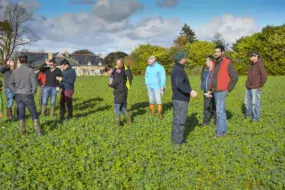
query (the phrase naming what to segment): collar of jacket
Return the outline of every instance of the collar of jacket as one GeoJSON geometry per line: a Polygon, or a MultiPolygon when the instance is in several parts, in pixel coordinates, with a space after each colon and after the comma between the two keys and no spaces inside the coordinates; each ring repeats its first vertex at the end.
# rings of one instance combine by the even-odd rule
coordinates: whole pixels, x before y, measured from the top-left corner
{"type": "Polygon", "coordinates": [[[182,64],[178,62],[176,62],[176,65],[180,67],[185,68],[185,64],[182,64]]]}
{"type": "MultiPolygon", "coordinates": [[[[127,70],[128,70],[128,67],[124,64],[122,68],[122,69],[127,70]]],[[[115,66],[116,69],[119,69],[117,68],[119,67],[115,66]]]]}
{"type": "Polygon", "coordinates": [[[28,67],[28,65],[26,64],[21,64],[20,67],[28,67]]]}

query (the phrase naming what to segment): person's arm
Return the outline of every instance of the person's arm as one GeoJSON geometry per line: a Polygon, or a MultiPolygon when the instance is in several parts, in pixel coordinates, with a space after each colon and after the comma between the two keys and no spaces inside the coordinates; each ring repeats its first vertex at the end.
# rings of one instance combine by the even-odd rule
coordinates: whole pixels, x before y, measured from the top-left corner
{"type": "Polygon", "coordinates": [[[261,89],[263,87],[267,80],[267,74],[265,70],[265,67],[263,62],[262,62],[258,64],[259,72],[260,70],[261,84],[261,89]]]}
{"type": "Polygon", "coordinates": [[[145,86],[147,86],[147,74],[148,70],[147,72],[148,68],[147,66],[145,74],[145,86]]]}
{"type": "Polygon", "coordinates": [[[38,85],[35,74],[33,71],[30,73],[30,75],[31,79],[30,77],[32,87],[32,91],[33,95],[35,95],[37,91],[37,83],[38,85]]]}
{"type": "Polygon", "coordinates": [[[41,72],[45,72],[50,68],[45,67],[48,65],[46,63],[42,64],[39,68],[39,71],[41,72]]]}
{"type": "Polygon", "coordinates": [[[1,73],[5,73],[5,72],[10,70],[10,69],[9,65],[2,65],[4,66],[0,66],[0,71],[1,73]]]}
{"type": "Polygon", "coordinates": [[[125,70],[125,72],[129,81],[130,85],[132,85],[132,83],[133,77],[130,69],[128,66],[128,70],[125,70]]]}
{"type": "Polygon", "coordinates": [[[230,62],[228,66],[228,71],[230,78],[230,82],[228,86],[228,91],[231,92],[234,88],[238,80],[238,73],[236,71],[232,62],[230,62]]]}
{"type": "Polygon", "coordinates": [[[189,85],[185,84],[184,80],[186,80],[183,78],[188,76],[185,76],[185,74],[181,72],[179,72],[175,74],[174,79],[175,84],[177,88],[178,89],[183,92],[188,94],[188,93],[190,94],[192,90],[191,87],[190,82],[189,85]]]}
{"type": "Polygon", "coordinates": [[[201,85],[203,81],[203,74],[206,67],[206,65],[203,65],[200,78],[201,80],[201,85]]]}
{"type": "Polygon", "coordinates": [[[119,77],[113,77],[113,80],[111,84],[108,85],[112,88],[116,88],[119,83],[119,77]]]}
{"type": "Polygon", "coordinates": [[[165,89],[166,87],[166,74],[165,70],[163,66],[162,65],[159,71],[159,75],[161,78],[161,82],[160,87],[161,89],[165,89]]]}
{"type": "Polygon", "coordinates": [[[16,89],[15,88],[16,81],[15,78],[15,72],[12,72],[12,74],[10,78],[9,79],[9,87],[13,93],[14,92],[15,92],[16,89]]]}
{"type": "MultiPolygon", "coordinates": [[[[62,79],[63,75],[63,74],[61,70],[57,68],[56,70],[57,74],[56,72],[56,77],[61,77],[62,79]]],[[[57,81],[57,87],[61,86],[60,85],[60,81],[58,79],[57,81]]]]}

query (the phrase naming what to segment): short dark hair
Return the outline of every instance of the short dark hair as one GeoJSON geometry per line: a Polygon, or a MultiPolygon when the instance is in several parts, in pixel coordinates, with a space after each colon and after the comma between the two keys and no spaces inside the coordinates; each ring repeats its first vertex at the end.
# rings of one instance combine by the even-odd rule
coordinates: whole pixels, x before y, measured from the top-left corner
{"type": "Polygon", "coordinates": [[[109,65],[105,67],[104,71],[107,72],[113,69],[113,67],[109,65]]]}
{"type": "Polygon", "coordinates": [[[63,59],[60,63],[60,65],[70,65],[69,61],[67,59],[63,59]]]}
{"type": "Polygon", "coordinates": [[[54,58],[53,58],[48,61],[51,63],[56,64],[56,62],[54,58]]]}
{"type": "Polygon", "coordinates": [[[215,61],[215,57],[212,55],[207,55],[206,59],[207,58],[208,58],[212,61],[215,61]]]}
{"type": "Polygon", "coordinates": [[[20,55],[18,58],[20,63],[23,64],[27,64],[28,62],[28,57],[25,55],[20,55]]]}
{"type": "Polygon", "coordinates": [[[225,51],[225,50],[224,46],[220,45],[218,45],[214,48],[216,49],[220,49],[222,53],[223,52],[225,51]]]}

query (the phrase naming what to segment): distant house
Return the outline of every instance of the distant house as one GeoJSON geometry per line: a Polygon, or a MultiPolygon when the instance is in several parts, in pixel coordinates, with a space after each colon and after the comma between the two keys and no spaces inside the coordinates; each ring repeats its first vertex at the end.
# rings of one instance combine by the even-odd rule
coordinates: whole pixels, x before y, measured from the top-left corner
{"type": "Polygon", "coordinates": [[[22,54],[27,55],[29,61],[29,65],[33,67],[38,67],[43,64],[47,61],[53,58],[56,60],[56,64],[58,68],[60,64],[60,63],[63,59],[67,59],[72,66],[78,76],[96,76],[100,75],[103,71],[105,66],[102,56],[85,54],[87,55],[77,54],[69,54],[66,50],[63,54],[59,52],[55,53],[35,52],[22,52],[22,54]]]}

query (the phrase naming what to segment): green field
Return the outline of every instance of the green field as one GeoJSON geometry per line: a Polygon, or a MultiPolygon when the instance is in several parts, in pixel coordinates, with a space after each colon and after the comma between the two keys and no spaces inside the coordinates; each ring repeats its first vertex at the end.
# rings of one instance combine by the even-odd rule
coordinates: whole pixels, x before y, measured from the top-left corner
{"type": "Polygon", "coordinates": [[[244,84],[246,78],[241,76],[235,90],[227,96],[228,137],[217,139],[209,139],[208,136],[215,134],[215,128],[213,121],[209,127],[201,128],[203,104],[202,93],[199,89],[199,77],[189,77],[193,88],[199,90],[199,98],[190,101],[185,136],[188,142],[181,146],[172,145],[170,139],[172,119],[171,88],[169,78],[167,85],[167,90],[164,97],[164,119],[160,120],[156,117],[151,117],[148,110],[148,99],[143,77],[135,77],[131,91],[129,92],[128,107],[135,123],[130,127],[123,125],[118,132],[113,125],[113,98],[112,89],[107,86],[107,77],[80,77],[76,82],[76,89],[74,105],[74,119],[59,122],[58,111],[55,118],[46,117],[40,119],[45,133],[45,137],[37,137],[32,127],[32,122],[29,113],[27,122],[28,134],[24,137],[20,136],[17,122],[9,122],[4,119],[0,119],[0,189],[128,189],[285,189],[285,77],[269,77],[268,81],[261,94],[262,103],[261,120],[255,124],[244,119],[243,110],[243,105],[245,89],[244,84]]]}

